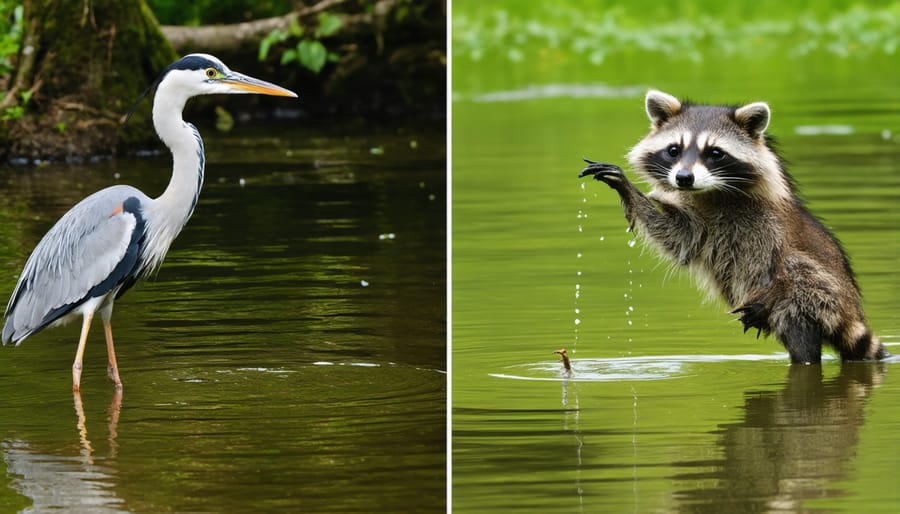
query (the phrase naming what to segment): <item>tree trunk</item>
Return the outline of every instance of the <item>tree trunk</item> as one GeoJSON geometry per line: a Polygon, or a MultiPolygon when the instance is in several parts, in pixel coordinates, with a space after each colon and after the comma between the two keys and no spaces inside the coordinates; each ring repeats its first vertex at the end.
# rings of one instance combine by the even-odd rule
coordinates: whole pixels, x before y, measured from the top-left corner
{"type": "Polygon", "coordinates": [[[4,122],[0,135],[2,158],[22,157],[28,159],[80,159],[84,156],[111,155],[118,145],[145,141],[155,136],[145,110],[138,113],[126,129],[119,122],[137,97],[155,78],[162,69],[177,58],[175,52],[161,32],[154,16],[143,0],[24,0],[24,35],[16,70],[3,109],[22,102],[21,92],[32,92],[23,116],[4,122]]]}

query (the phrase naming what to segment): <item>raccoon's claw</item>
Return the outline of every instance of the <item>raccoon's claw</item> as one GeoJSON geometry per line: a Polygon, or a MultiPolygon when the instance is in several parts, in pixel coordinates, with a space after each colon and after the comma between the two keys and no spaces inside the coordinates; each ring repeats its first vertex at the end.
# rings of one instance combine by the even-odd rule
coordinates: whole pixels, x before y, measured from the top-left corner
{"type": "Polygon", "coordinates": [[[579,179],[589,175],[593,175],[595,179],[600,180],[597,176],[604,175],[624,175],[624,174],[620,167],[614,164],[598,162],[583,158],[583,159],[588,165],[579,175],[579,179]]]}
{"type": "Polygon", "coordinates": [[[583,159],[589,165],[579,173],[579,179],[591,175],[594,179],[605,183],[611,187],[615,188],[625,180],[625,174],[619,166],[612,164],[592,161],[583,157],[583,159]]]}
{"type": "Polygon", "coordinates": [[[768,317],[769,313],[763,304],[757,303],[750,303],[737,308],[730,312],[733,314],[741,314],[738,320],[742,322],[744,326],[743,330],[745,334],[750,328],[754,328],[758,329],[757,336],[758,339],[763,329],[769,332],[768,323],[768,317]]]}

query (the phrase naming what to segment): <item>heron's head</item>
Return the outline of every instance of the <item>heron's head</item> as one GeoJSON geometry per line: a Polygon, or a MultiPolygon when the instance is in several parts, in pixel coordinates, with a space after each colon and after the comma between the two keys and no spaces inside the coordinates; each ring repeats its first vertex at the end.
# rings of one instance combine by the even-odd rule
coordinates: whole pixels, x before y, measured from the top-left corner
{"type": "Polygon", "coordinates": [[[186,100],[194,96],[210,94],[260,94],[276,96],[297,97],[296,93],[271,83],[248,76],[231,70],[216,57],[208,54],[195,53],[185,56],[168,66],[157,78],[154,82],[137,100],[125,119],[126,123],[142,100],[153,88],[157,88],[156,101],[168,100],[180,110],[186,100]]]}
{"type": "Polygon", "coordinates": [[[180,59],[169,66],[163,71],[157,81],[159,87],[172,87],[180,89],[189,96],[209,94],[228,94],[251,93],[278,96],[297,97],[296,93],[271,83],[250,77],[231,70],[217,58],[211,55],[198,53],[188,55],[180,59]]]}

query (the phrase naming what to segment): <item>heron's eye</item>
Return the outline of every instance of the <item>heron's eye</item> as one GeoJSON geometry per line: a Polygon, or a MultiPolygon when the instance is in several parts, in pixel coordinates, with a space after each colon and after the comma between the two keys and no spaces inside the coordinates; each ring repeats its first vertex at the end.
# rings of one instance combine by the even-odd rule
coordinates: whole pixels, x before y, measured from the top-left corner
{"type": "Polygon", "coordinates": [[[673,158],[677,158],[680,154],[680,147],[677,145],[673,144],[668,147],[665,152],[668,157],[673,158]]]}
{"type": "Polygon", "coordinates": [[[214,68],[207,68],[205,71],[206,76],[211,79],[217,77],[218,73],[216,69],[214,68]]]}

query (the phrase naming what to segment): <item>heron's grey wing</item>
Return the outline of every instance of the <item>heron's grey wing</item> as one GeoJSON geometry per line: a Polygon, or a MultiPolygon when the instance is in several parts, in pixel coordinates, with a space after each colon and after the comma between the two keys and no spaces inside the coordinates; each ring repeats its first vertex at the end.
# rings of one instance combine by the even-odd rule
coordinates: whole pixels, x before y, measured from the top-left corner
{"type": "Polygon", "coordinates": [[[146,197],[136,189],[128,186],[112,186],[87,197],[65,214],[40,241],[27,261],[6,310],[6,321],[2,334],[3,342],[13,341],[18,342],[71,311],[92,296],[99,296],[109,291],[97,291],[97,286],[106,283],[128,255],[137,227],[143,225],[140,215],[123,209],[123,205],[130,197],[139,203],[146,197]]]}

